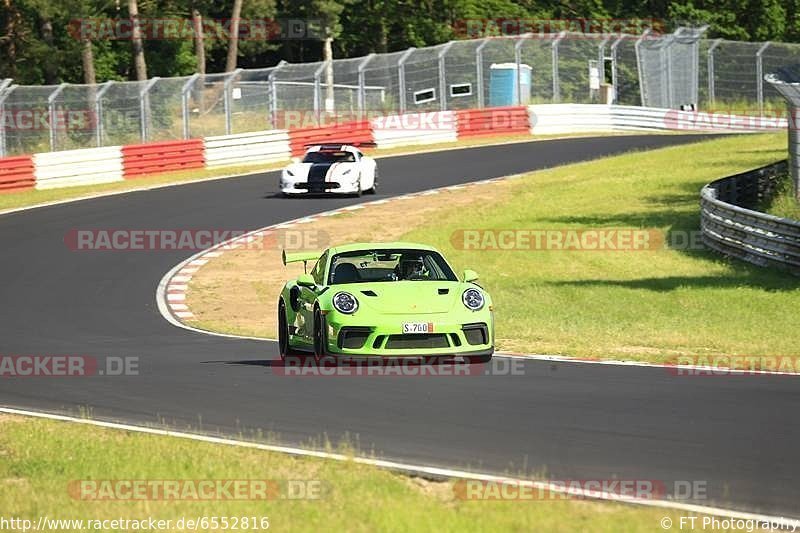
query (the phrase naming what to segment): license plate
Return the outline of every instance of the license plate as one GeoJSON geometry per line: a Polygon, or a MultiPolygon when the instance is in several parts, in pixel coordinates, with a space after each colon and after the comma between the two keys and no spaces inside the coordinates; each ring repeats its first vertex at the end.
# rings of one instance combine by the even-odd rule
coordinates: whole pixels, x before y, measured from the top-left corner
{"type": "Polygon", "coordinates": [[[407,322],[402,324],[402,330],[404,334],[420,334],[429,333],[433,332],[434,328],[433,323],[427,322],[407,322]]]}

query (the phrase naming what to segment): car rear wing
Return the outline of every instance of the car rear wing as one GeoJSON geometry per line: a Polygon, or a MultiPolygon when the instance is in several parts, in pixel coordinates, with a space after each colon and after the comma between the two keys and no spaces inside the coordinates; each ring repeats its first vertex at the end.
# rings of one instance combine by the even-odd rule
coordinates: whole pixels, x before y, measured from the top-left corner
{"type": "Polygon", "coordinates": [[[372,148],[377,147],[377,143],[370,141],[337,141],[316,142],[303,144],[306,148],[314,146],[319,146],[324,149],[338,150],[345,146],[351,146],[359,148],[362,147],[372,148]]]}
{"type": "Polygon", "coordinates": [[[319,259],[323,252],[314,251],[288,252],[284,249],[282,252],[282,260],[284,265],[296,262],[304,262],[304,269],[307,270],[307,261],[315,261],[319,259]]]}

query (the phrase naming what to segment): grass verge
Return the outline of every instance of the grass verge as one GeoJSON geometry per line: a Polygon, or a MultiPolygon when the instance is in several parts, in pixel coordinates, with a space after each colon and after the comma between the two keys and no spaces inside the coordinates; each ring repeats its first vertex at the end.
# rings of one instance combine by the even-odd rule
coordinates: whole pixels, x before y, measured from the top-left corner
{"type": "MultiPolygon", "coordinates": [[[[151,518],[173,521],[169,531],[181,531],[177,520],[204,517],[267,517],[270,531],[577,531],[658,531],[665,515],[677,525],[679,517],[689,513],[590,501],[553,499],[534,501],[467,501],[456,497],[452,482],[433,482],[414,479],[355,463],[291,457],[283,454],[36,419],[0,415],[0,500],[3,504],[3,518],[20,517],[37,522],[40,515],[53,519],[109,520],[116,519],[139,520],[151,518]],[[107,480],[179,481],[193,484],[201,480],[266,480],[277,483],[277,499],[249,501],[235,500],[180,501],[108,499],[104,501],[82,499],[74,482],[92,479],[101,490],[107,480]],[[284,499],[288,479],[309,490],[321,489],[318,498],[284,499]]],[[[223,528],[199,527],[200,531],[217,531],[223,528]]],[[[107,526],[104,530],[124,530],[107,526]]],[[[82,494],[94,494],[94,488],[82,494]]]]}
{"type": "Polygon", "coordinates": [[[800,203],[795,196],[791,175],[786,175],[779,183],[774,196],[770,201],[766,208],[766,212],[781,217],[796,220],[800,220],[800,203]]]}
{"type": "MultiPolygon", "coordinates": [[[[800,284],[796,278],[780,272],[750,266],[690,245],[699,227],[699,189],[711,180],[782,159],[785,150],[782,134],[732,137],[649,152],[639,152],[532,173],[519,179],[379,205],[322,220],[302,227],[329,239],[325,244],[355,241],[405,239],[437,245],[458,269],[475,268],[495,301],[498,348],[513,351],[660,362],[679,356],[739,355],[795,356],[800,337],[792,312],[800,302],[800,284]],[[453,238],[465,229],[498,230],[504,229],[548,230],[552,232],[604,229],[640,229],[673,245],[640,251],[466,250],[453,238]],[[765,324],[780,335],[765,334],[765,324]]],[[[281,266],[276,246],[263,251],[243,250],[227,252],[200,269],[189,285],[188,302],[200,327],[233,333],[274,337],[274,310],[281,283],[297,272],[281,266]]]]}

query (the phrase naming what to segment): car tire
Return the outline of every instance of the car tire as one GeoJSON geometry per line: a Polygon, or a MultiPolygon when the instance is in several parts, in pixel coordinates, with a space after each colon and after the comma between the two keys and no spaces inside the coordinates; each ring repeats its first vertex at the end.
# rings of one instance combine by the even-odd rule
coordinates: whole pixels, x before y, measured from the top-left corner
{"type": "Polygon", "coordinates": [[[287,358],[302,358],[302,354],[299,351],[292,349],[289,343],[289,335],[288,322],[286,312],[286,307],[283,298],[280,298],[278,305],[278,341],[280,357],[285,362],[287,358]]]}
{"type": "Polygon", "coordinates": [[[357,189],[355,193],[353,193],[353,196],[357,198],[361,197],[363,190],[362,192],[361,185],[361,180],[359,176],[359,179],[357,183],[357,189]]]}
{"type": "Polygon", "coordinates": [[[314,355],[315,359],[319,364],[327,355],[326,351],[327,341],[326,335],[327,333],[327,329],[324,315],[320,311],[317,307],[314,312],[314,355]]]}
{"type": "Polygon", "coordinates": [[[378,173],[377,168],[374,173],[373,186],[369,189],[365,191],[363,191],[367,194],[373,195],[376,194],[377,190],[378,180],[378,173]]]}

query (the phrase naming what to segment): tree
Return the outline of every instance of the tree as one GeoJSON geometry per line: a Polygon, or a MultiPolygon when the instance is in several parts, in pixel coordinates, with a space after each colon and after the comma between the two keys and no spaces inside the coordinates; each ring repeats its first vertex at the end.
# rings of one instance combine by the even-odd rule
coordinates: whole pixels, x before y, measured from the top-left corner
{"type": "Polygon", "coordinates": [[[134,59],[136,78],[139,81],[147,80],[147,67],[144,52],[141,28],[139,19],[138,0],[128,0],[128,8],[132,26],[132,47],[134,59]]]}
{"type": "Polygon", "coordinates": [[[225,69],[226,72],[230,72],[236,69],[238,52],[239,32],[240,22],[243,0],[234,0],[230,25],[229,39],[227,57],[225,69]]]}

